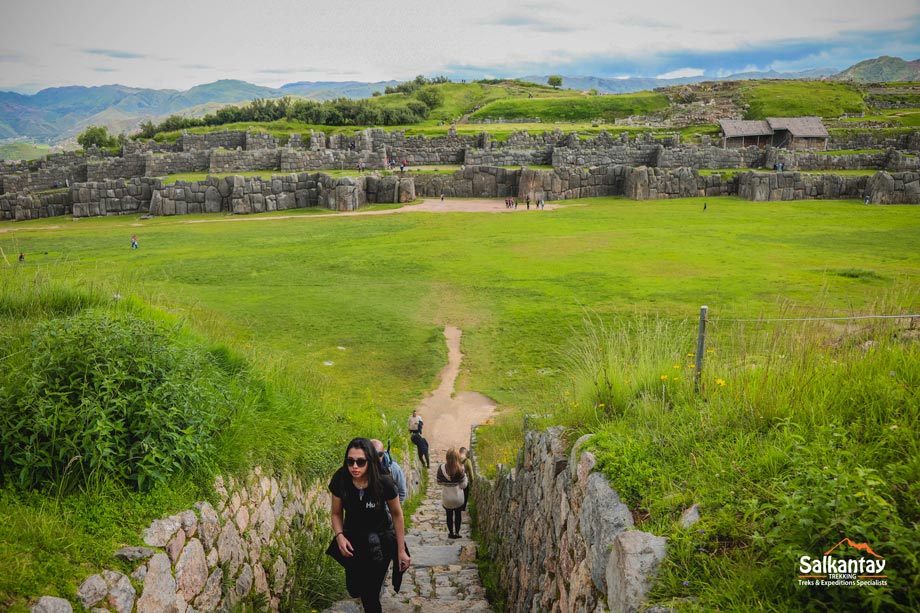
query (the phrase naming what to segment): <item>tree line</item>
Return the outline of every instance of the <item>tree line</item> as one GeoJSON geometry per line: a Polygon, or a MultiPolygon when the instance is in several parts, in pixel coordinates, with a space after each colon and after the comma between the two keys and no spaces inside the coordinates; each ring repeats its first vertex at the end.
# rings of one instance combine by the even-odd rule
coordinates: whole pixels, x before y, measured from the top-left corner
{"type": "Polygon", "coordinates": [[[400,93],[408,95],[406,99],[385,104],[375,99],[380,95],[376,91],[371,99],[351,99],[343,97],[327,101],[296,99],[287,96],[276,99],[255,99],[244,105],[223,107],[200,118],[184,117],[172,114],[159,124],[148,121],[141,123],[139,132],[132,138],[152,138],[158,133],[207,126],[216,126],[241,122],[270,122],[285,119],[316,125],[340,126],[347,125],[377,125],[388,126],[414,124],[427,119],[430,111],[444,103],[444,95],[435,85],[449,81],[443,76],[430,79],[420,76],[415,79],[386,89],[386,93],[400,93]]]}

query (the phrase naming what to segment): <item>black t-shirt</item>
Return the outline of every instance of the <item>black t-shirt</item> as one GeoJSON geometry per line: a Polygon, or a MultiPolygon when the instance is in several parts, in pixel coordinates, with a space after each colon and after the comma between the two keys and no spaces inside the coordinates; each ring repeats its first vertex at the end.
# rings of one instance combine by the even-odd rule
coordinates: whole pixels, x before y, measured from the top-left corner
{"type": "Polygon", "coordinates": [[[382,533],[392,530],[392,521],[386,510],[387,501],[398,497],[398,491],[396,485],[389,476],[381,475],[381,484],[384,500],[373,500],[369,491],[360,491],[354,486],[351,475],[345,467],[341,467],[333,476],[328,487],[330,492],[343,500],[344,514],[344,531],[349,534],[366,534],[371,532],[382,533]]]}

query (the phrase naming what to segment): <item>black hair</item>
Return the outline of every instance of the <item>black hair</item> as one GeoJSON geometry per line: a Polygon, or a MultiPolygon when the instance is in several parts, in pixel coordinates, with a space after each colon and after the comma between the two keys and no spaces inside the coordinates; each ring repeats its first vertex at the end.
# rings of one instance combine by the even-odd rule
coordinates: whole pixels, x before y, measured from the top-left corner
{"type": "Polygon", "coordinates": [[[383,499],[383,490],[381,484],[382,475],[376,449],[368,438],[358,437],[351,440],[348,445],[345,452],[345,459],[343,459],[343,467],[347,468],[348,451],[352,449],[358,449],[363,451],[368,462],[367,464],[368,492],[374,500],[385,502],[383,499]]]}

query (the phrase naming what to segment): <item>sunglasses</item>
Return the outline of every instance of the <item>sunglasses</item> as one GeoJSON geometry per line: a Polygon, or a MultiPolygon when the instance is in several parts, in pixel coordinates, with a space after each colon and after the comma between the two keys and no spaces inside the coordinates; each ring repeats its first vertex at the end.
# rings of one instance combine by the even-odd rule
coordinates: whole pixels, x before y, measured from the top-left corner
{"type": "Polygon", "coordinates": [[[367,458],[352,458],[350,457],[346,459],[346,463],[349,467],[357,465],[359,467],[364,467],[367,463],[367,458]]]}

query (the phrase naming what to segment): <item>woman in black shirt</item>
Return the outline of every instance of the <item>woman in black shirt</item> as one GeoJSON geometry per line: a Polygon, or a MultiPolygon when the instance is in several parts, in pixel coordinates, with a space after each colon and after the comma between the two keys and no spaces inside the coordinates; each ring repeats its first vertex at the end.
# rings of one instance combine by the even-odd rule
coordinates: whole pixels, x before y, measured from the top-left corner
{"type": "Polygon", "coordinates": [[[396,486],[388,476],[381,475],[376,452],[370,440],[356,437],[348,444],[344,463],[333,476],[328,487],[332,495],[331,520],[337,546],[345,567],[347,590],[352,597],[360,597],[365,613],[381,613],[380,593],[391,559],[398,561],[398,571],[403,574],[408,568],[411,561],[404,544],[404,520],[396,486]]]}

